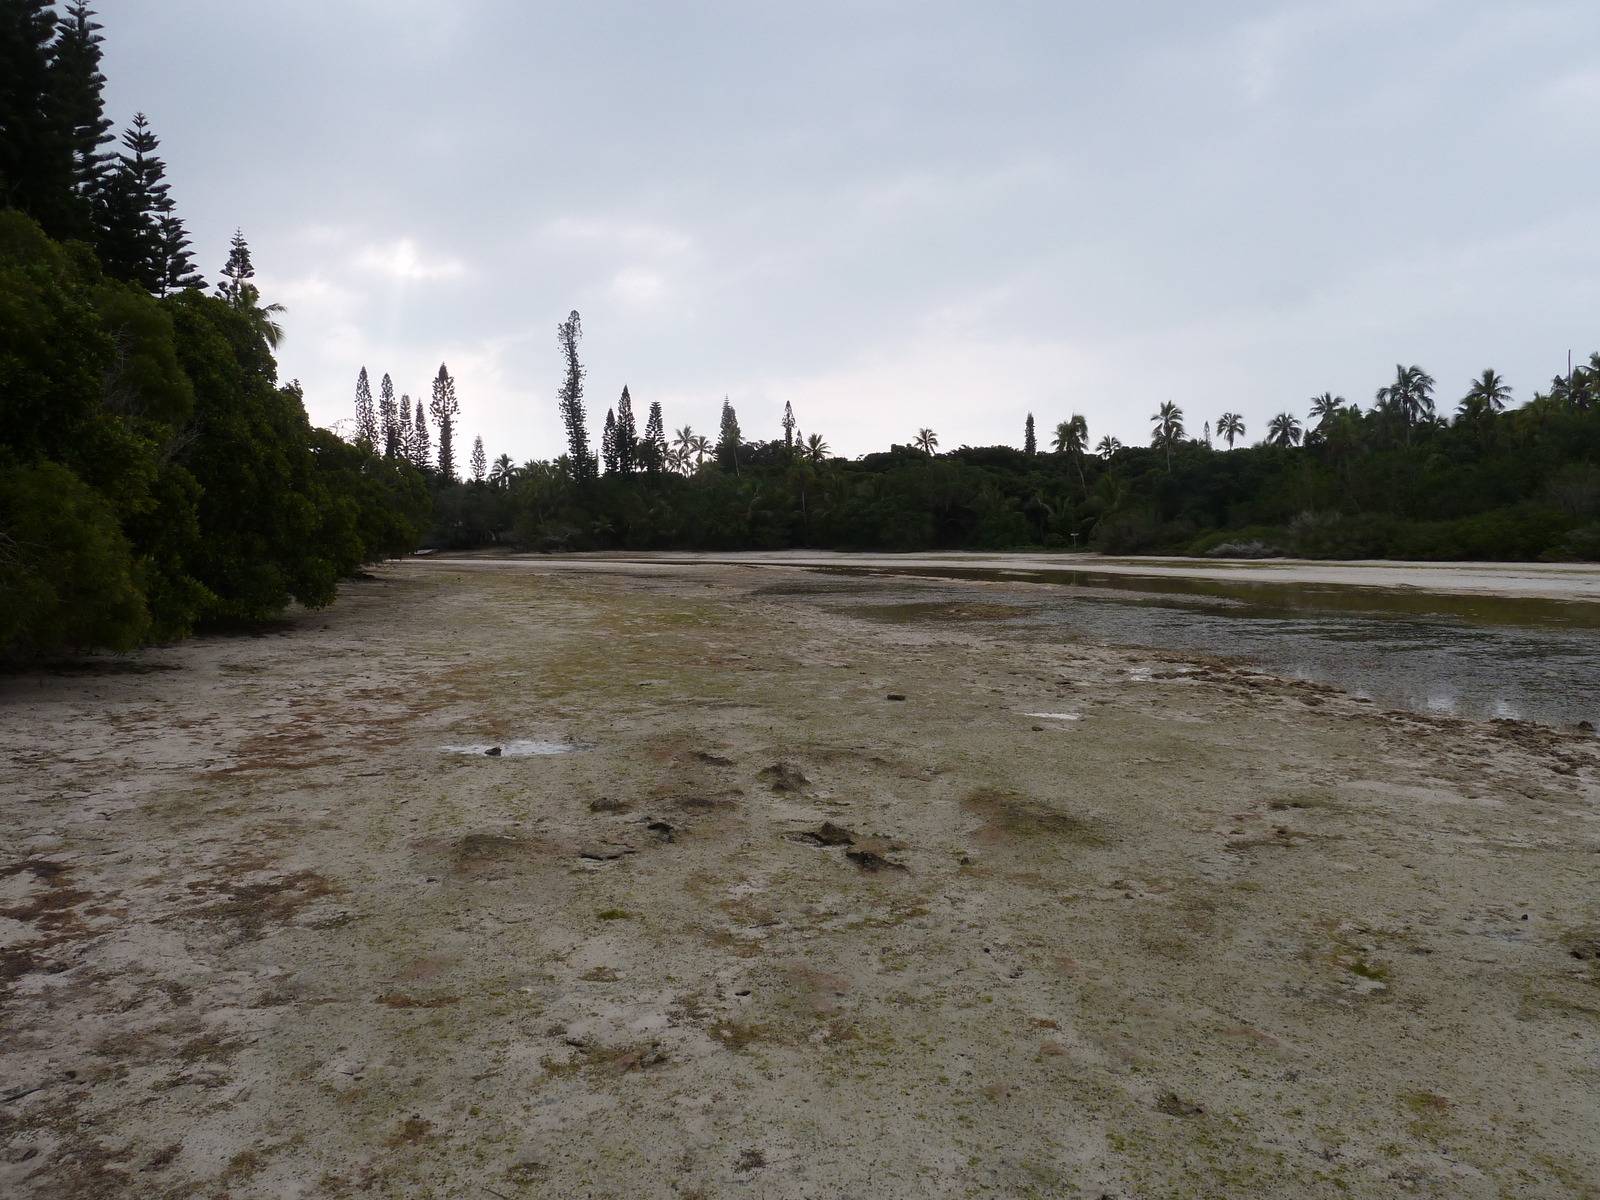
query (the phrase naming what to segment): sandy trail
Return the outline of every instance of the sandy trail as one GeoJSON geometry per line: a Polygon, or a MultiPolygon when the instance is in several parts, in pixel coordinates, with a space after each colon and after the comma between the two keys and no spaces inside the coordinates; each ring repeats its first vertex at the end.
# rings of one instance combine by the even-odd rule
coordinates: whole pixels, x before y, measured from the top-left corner
{"type": "Polygon", "coordinates": [[[1589,734],[1380,712],[1337,691],[1178,656],[1020,643],[1004,635],[1005,584],[907,625],[872,622],[735,565],[437,561],[401,563],[256,637],[208,637],[71,672],[5,677],[0,852],[0,1195],[38,1197],[1003,1197],[1600,1197],[1600,762],[1589,734]],[[572,754],[489,757],[437,748],[517,739],[586,745],[572,754]]]}

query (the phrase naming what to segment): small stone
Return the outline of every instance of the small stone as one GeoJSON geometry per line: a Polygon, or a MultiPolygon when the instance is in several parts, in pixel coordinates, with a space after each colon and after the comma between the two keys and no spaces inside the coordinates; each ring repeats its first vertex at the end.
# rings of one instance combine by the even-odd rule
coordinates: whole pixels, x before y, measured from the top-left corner
{"type": "Polygon", "coordinates": [[[1045,727],[1039,725],[1035,725],[1031,727],[1031,731],[1036,732],[1041,732],[1045,730],[1045,727]]]}
{"type": "Polygon", "coordinates": [[[492,757],[497,757],[501,756],[503,752],[502,747],[494,746],[484,751],[484,755],[492,757]]]}
{"type": "Polygon", "coordinates": [[[904,701],[907,699],[906,695],[902,694],[891,693],[887,695],[887,700],[892,701],[904,701]]]}

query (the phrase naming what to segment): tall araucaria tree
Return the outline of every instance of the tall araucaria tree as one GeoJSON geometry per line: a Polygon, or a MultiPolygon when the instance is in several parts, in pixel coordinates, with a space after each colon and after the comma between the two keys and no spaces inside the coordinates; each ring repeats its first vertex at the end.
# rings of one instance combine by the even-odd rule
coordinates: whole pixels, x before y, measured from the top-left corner
{"type": "Polygon", "coordinates": [[[617,422],[614,410],[608,408],[601,437],[601,454],[605,475],[611,475],[618,472],[617,431],[617,422]]]}
{"type": "Polygon", "coordinates": [[[67,3],[65,18],[60,22],[52,67],[57,123],[67,140],[71,157],[71,231],[66,235],[85,239],[92,237],[94,205],[105,182],[107,164],[111,156],[101,149],[111,140],[111,123],[104,115],[103,90],[106,81],[99,69],[102,56],[100,28],[86,2],[67,3]]]}
{"type": "Polygon", "coordinates": [[[453,432],[455,419],[459,411],[454,382],[443,363],[433,383],[430,411],[439,430],[438,451],[438,471],[446,481],[455,481],[457,477],[453,446],[453,432]]]}
{"type": "Polygon", "coordinates": [[[629,391],[626,384],[622,390],[616,412],[616,434],[613,448],[616,458],[618,472],[629,476],[638,470],[638,434],[629,391]]]}
{"type": "Polygon", "coordinates": [[[231,243],[229,257],[223,269],[223,279],[217,286],[217,294],[234,309],[244,315],[272,349],[276,349],[282,337],[283,330],[274,318],[285,311],[282,304],[260,305],[260,292],[250,281],[255,274],[248,245],[241,232],[237,229],[231,243]]]}
{"type": "Polygon", "coordinates": [[[110,125],[103,115],[100,39],[90,10],[82,3],[67,4],[64,19],[44,0],[5,0],[0,5],[0,207],[14,207],[30,215],[54,239],[93,239],[95,200],[105,177],[105,156],[101,151],[110,125]]]}
{"type": "Polygon", "coordinates": [[[355,401],[355,431],[357,440],[366,442],[369,447],[377,448],[378,444],[377,422],[367,369],[363,366],[360,370],[356,386],[355,401]]]}
{"type": "Polygon", "coordinates": [[[487,473],[488,465],[481,435],[475,438],[470,462],[472,477],[475,482],[483,482],[487,473]]]}
{"type": "Polygon", "coordinates": [[[108,275],[137,284],[151,293],[160,293],[166,273],[165,250],[162,244],[162,218],[172,210],[166,182],[166,164],[155,152],[161,144],[141,111],[122,135],[123,150],[117,155],[94,212],[94,247],[108,275]]]}
{"type": "Polygon", "coordinates": [[[1029,412],[1025,422],[1024,453],[1029,456],[1035,455],[1037,451],[1037,443],[1033,413],[1029,412]]]}
{"type": "Polygon", "coordinates": [[[427,418],[422,401],[418,399],[416,403],[412,431],[413,465],[420,470],[431,469],[431,438],[427,418]]]}
{"type": "Polygon", "coordinates": [[[413,427],[410,397],[403,393],[398,400],[397,441],[397,456],[414,465],[416,464],[415,437],[413,427]]]}
{"type": "Polygon", "coordinates": [[[793,450],[795,442],[795,431],[797,427],[797,422],[793,412],[791,403],[786,400],[782,422],[786,450],[793,450]]]}
{"type": "Polygon", "coordinates": [[[664,419],[659,401],[653,401],[650,406],[645,432],[640,444],[640,450],[643,468],[652,473],[656,473],[662,470],[667,460],[667,446],[664,431],[664,419]]]}
{"type": "Polygon", "coordinates": [[[585,372],[578,355],[577,345],[582,336],[580,314],[574,309],[566,321],[558,325],[558,340],[564,360],[565,376],[559,395],[559,407],[567,435],[570,459],[575,477],[580,480],[593,478],[596,474],[596,464],[590,446],[583,400],[583,380],[585,372]]]}
{"type": "Polygon", "coordinates": [[[381,380],[377,410],[378,442],[374,444],[380,449],[385,458],[394,459],[399,453],[399,425],[396,399],[390,375],[386,373],[381,380]]]}
{"type": "Polygon", "coordinates": [[[722,407],[717,454],[718,462],[725,468],[731,466],[735,474],[739,475],[738,458],[738,451],[741,441],[741,432],[735,411],[726,396],[722,407]]]}

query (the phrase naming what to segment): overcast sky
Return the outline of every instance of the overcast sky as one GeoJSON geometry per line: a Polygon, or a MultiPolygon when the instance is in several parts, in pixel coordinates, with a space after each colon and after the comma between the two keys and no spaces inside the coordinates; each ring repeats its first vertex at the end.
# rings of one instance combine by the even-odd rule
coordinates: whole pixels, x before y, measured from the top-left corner
{"type": "Polygon", "coordinates": [[[933,427],[945,447],[1019,442],[1029,410],[1044,431],[1076,410],[1092,434],[1144,442],[1157,404],[1177,401],[1193,429],[1234,408],[1258,438],[1270,416],[1327,389],[1367,405],[1398,362],[1423,364],[1450,405],[1485,366],[1507,374],[1520,401],[1600,343],[1600,4],[1380,0],[1291,4],[1183,0],[785,3],[454,0],[103,0],[110,115],[121,124],[140,109],[153,121],[202,269],[214,281],[235,225],[249,238],[265,297],[288,306],[281,374],[302,379],[315,422],[349,417],[359,367],[417,397],[443,360],[458,380],[463,434],[518,460],[559,454],[557,322],[580,309],[594,429],[626,382],[639,408],[660,399],[669,425],[713,433],[722,396],[732,397],[747,438],[773,438],[786,399],[802,425],[852,457],[933,427]]]}

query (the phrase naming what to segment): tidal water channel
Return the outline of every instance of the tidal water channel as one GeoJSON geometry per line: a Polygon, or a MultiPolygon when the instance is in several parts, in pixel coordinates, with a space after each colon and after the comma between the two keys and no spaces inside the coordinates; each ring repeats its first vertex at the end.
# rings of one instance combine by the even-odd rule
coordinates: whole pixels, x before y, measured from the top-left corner
{"type": "Polygon", "coordinates": [[[1600,721],[1600,605],[1588,602],[1435,595],[1403,590],[1333,585],[1236,582],[1101,574],[1090,571],[1003,571],[965,568],[888,570],[823,568],[764,590],[774,594],[811,596],[828,607],[868,619],[901,622],[974,622],[992,635],[1003,629],[1020,638],[1173,651],[1253,666],[1276,675],[1328,683],[1387,707],[1458,716],[1527,719],[1555,725],[1600,721]],[[997,589],[996,582],[1032,585],[997,589]]]}

